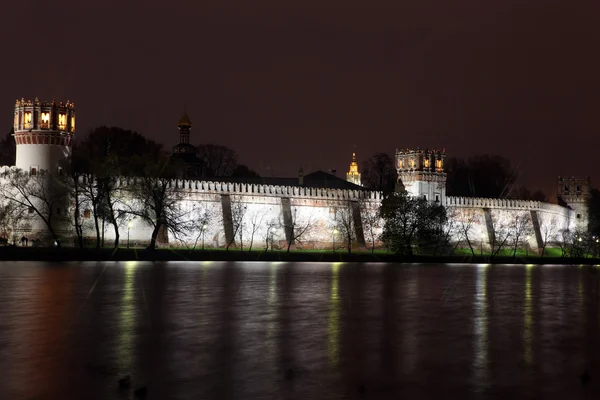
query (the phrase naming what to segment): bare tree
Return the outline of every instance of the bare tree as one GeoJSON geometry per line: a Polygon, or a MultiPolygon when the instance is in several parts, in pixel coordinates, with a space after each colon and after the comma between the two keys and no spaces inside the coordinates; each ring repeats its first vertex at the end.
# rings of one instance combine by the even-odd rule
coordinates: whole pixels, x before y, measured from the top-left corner
{"type": "Polygon", "coordinates": [[[472,240],[469,236],[472,230],[473,226],[478,220],[478,218],[475,212],[470,210],[459,210],[457,217],[457,230],[458,234],[456,243],[451,253],[452,255],[458,246],[459,246],[463,239],[465,240],[473,256],[476,254],[473,247],[472,240]]]}
{"type": "MultiPolygon", "coordinates": [[[[75,230],[78,246],[84,248],[83,233],[83,212],[89,200],[85,195],[85,184],[83,178],[81,159],[79,155],[70,159],[65,159],[61,164],[58,175],[56,180],[60,185],[70,200],[69,214],[72,216],[68,220],[75,230]]],[[[75,150],[79,147],[75,145],[75,150]]]]}
{"type": "Polygon", "coordinates": [[[212,144],[206,144],[198,146],[198,155],[206,164],[208,175],[212,177],[218,177],[231,176],[238,164],[237,161],[237,155],[235,151],[224,146],[212,144]]]}
{"type": "Polygon", "coordinates": [[[276,220],[272,219],[273,220],[269,220],[266,224],[266,228],[264,240],[265,240],[265,251],[269,251],[269,245],[271,246],[271,250],[273,250],[274,239],[275,231],[279,226],[279,224],[276,220]]]}
{"type": "Polygon", "coordinates": [[[6,238],[8,241],[9,237],[15,245],[19,239],[18,235],[22,235],[26,232],[31,230],[31,214],[27,208],[13,202],[5,202],[0,205],[0,237],[6,238]]]}
{"type": "Polygon", "coordinates": [[[509,240],[511,233],[509,226],[499,213],[498,214],[494,213],[496,214],[492,214],[491,220],[493,236],[491,246],[491,256],[493,257],[498,255],[500,251],[504,248],[506,244],[509,240]]]}
{"type": "Polygon", "coordinates": [[[351,254],[352,246],[356,239],[355,226],[352,211],[352,205],[351,201],[346,201],[340,206],[334,208],[333,224],[338,233],[343,237],[347,247],[348,254],[351,254]]]}
{"type": "Polygon", "coordinates": [[[210,223],[214,218],[214,211],[208,208],[207,204],[202,204],[200,207],[197,218],[199,229],[199,233],[196,238],[192,250],[195,249],[199,240],[201,239],[201,249],[204,250],[205,246],[205,235],[210,223]]]}
{"type": "Polygon", "coordinates": [[[513,257],[516,257],[517,250],[522,242],[524,238],[525,238],[532,233],[531,224],[531,220],[529,214],[521,212],[512,217],[508,225],[509,237],[511,238],[513,250],[513,257]]]}
{"type": "Polygon", "coordinates": [[[226,247],[226,251],[228,251],[230,247],[234,242],[236,237],[239,236],[240,242],[240,248],[243,252],[243,227],[245,222],[245,218],[247,209],[247,205],[242,202],[241,196],[236,196],[231,198],[232,232],[232,236],[226,247]]]}
{"type": "Polygon", "coordinates": [[[172,187],[169,159],[168,155],[162,154],[156,160],[147,163],[142,175],[128,188],[135,202],[128,208],[127,213],[139,218],[153,228],[150,243],[148,250],[155,250],[158,234],[162,232],[166,235],[169,231],[176,240],[180,240],[190,232],[197,228],[197,222],[193,217],[193,210],[182,208],[183,192],[180,188],[172,187]]]}
{"type": "Polygon", "coordinates": [[[376,230],[381,227],[381,220],[378,208],[372,206],[369,202],[364,199],[362,199],[359,204],[362,222],[363,231],[365,235],[365,239],[371,244],[371,253],[374,253],[375,246],[375,242],[377,238],[376,230]]]}
{"type": "Polygon", "coordinates": [[[250,236],[250,242],[248,251],[252,250],[253,243],[255,235],[261,226],[265,215],[264,211],[254,209],[250,214],[248,219],[249,221],[248,228],[250,236]]]}
{"type": "Polygon", "coordinates": [[[557,225],[557,219],[553,216],[550,220],[550,222],[540,217],[539,226],[541,236],[542,246],[540,250],[540,255],[543,257],[545,254],[545,249],[549,243],[556,240],[556,236],[558,232],[557,225]]]}
{"type": "Polygon", "coordinates": [[[459,214],[457,209],[453,207],[448,207],[446,210],[446,215],[441,216],[436,222],[439,233],[436,237],[437,238],[433,252],[433,255],[443,254],[449,247],[453,237],[456,237],[457,233],[459,230],[457,218],[458,214],[459,214]]]}
{"type": "Polygon", "coordinates": [[[1,174],[4,181],[0,188],[0,198],[10,203],[17,208],[24,208],[38,217],[46,226],[55,243],[56,247],[61,247],[61,242],[56,228],[58,223],[64,222],[65,218],[61,213],[65,214],[66,197],[62,190],[57,187],[52,176],[45,170],[37,171],[36,175],[31,175],[27,172],[17,168],[12,168],[1,174]]]}
{"type": "Polygon", "coordinates": [[[313,222],[311,217],[305,218],[298,215],[298,208],[294,207],[291,211],[291,215],[290,222],[286,224],[285,221],[283,225],[287,232],[286,236],[287,244],[287,252],[290,252],[291,245],[297,243],[301,243],[304,237],[309,234],[313,227],[313,222]]]}

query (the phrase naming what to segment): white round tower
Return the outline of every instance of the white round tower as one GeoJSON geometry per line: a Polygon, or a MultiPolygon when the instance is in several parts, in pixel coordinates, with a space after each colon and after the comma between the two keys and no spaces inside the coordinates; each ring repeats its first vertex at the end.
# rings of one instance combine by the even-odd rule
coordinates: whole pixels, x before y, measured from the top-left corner
{"type": "Polygon", "coordinates": [[[58,171],[61,160],[71,157],[71,145],[75,130],[75,111],[74,104],[68,101],[64,104],[53,101],[40,103],[37,97],[33,102],[23,99],[16,101],[14,115],[14,134],[16,145],[16,167],[35,175],[39,170],[45,170],[52,174],[58,171]]]}

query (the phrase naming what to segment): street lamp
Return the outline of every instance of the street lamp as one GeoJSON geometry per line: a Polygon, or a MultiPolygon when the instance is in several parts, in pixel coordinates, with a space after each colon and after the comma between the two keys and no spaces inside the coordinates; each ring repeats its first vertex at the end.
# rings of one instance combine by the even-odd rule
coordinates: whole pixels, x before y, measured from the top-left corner
{"type": "Polygon", "coordinates": [[[202,250],[204,250],[204,239],[205,233],[207,226],[207,224],[203,224],[202,229],[202,250]]]}
{"type": "Polygon", "coordinates": [[[129,249],[130,230],[132,224],[131,220],[129,220],[127,225],[128,229],[127,244],[127,249],[129,249]]]}

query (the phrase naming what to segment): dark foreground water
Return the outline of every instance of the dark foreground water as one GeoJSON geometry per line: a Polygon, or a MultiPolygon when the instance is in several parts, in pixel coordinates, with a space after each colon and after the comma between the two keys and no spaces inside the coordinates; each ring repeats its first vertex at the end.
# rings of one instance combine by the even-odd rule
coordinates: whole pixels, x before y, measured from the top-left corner
{"type": "Polygon", "coordinates": [[[134,387],[148,385],[148,399],[330,399],[511,398],[562,399],[600,398],[600,338],[599,275],[594,267],[560,266],[517,266],[387,265],[336,263],[125,263],[0,263],[0,399],[132,399],[132,391],[118,391],[117,379],[130,373],[134,387]],[[586,370],[592,379],[582,386],[580,376],[586,370]]]}

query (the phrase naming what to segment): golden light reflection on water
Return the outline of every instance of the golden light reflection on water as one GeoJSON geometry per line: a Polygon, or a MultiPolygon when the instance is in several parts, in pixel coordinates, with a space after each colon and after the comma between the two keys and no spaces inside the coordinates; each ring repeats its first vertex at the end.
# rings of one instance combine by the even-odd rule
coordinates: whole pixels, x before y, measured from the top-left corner
{"type": "Polygon", "coordinates": [[[483,264],[478,266],[476,278],[475,309],[474,334],[476,338],[475,349],[475,355],[473,369],[475,372],[475,378],[480,382],[486,382],[488,378],[488,372],[489,365],[488,354],[489,350],[488,335],[488,303],[487,276],[489,268],[489,264],[483,264]]]}
{"type": "Polygon", "coordinates": [[[403,373],[408,374],[412,373],[416,369],[418,360],[419,346],[418,323],[411,305],[417,303],[419,298],[419,280],[418,269],[414,269],[406,278],[406,300],[401,303],[402,310],[400,316],[404,319],[403,324],[402,347],[403,351],[402,362],[402,369],[403,373]]]}
{"type": "Polygon", "coordinates": [[[524,312],[524,329],[523,333],[524,353],[524,359],[527,365],[532,365],[534,357],[532,345],[533,337],[533,321],[532,298],[532,287],[531,289],[532,271],[533,265],[529,264],[526,266],[525,285],[524,312]]]}
{"type": "Polygon", "coordinates": [[[338,262],[336,263],[332,263],[331,268],[332,272],[329,313],[328,322],[328,353],[330,364],[338,367],[340,359],[340,308],[339,285],[339,270],[342,264],[343,263],[338,262]]]}
{"type": "Polygon", "coordinates": [[[118,348],[118,361],[121,368],[127,370],[132,367],[133,357],[133,344],[135,325],[135,303],[134,305],[135,292],[134,288],[135,282],[135,272],[137,265],[137,261],[130,261],[125,263],[124,270],[125,270],[124,287],[122,293],[120,309],[120,332],[118,348]]]}
{"type": "Polygon", "coordinates": [[[277,303],[277,276],[278,268],[276,263],[271,263],[269,278],[269,285],[267,301],[268,314],[267,329],[267,347],[269,356],[273,357],[276,352],[276,340],[275,340],[277,329],[278,320],[277,317],[278,310],[277,303]]]}

